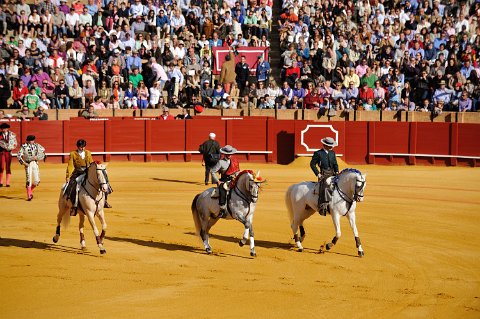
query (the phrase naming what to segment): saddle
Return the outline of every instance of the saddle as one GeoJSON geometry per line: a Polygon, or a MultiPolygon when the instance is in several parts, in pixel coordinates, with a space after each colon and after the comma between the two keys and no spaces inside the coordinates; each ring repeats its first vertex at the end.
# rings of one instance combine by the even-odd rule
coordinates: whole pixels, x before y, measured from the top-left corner
{"type": "MultiPolygon", "coordinates": [[[[219,198],[220,194],[218,187],[215,187],[212,192],[210,197],[213,198],[219,198]]],[[[222,184],[221,184],[227,192],[227,199],[229,195],[229,190],[231,189],[229,185],[226,185],[230,183],[224,183],[222,184]]]]}
{"type": "Polygon", "coordinates": [[[336,176],[332,176],[325,179],[323,183],[322,180],[313,183],[315,183],[316,184],[313,191],[313,194],[316,195],[320,194],[325,192],[326,189],[331,190],[333,190],[333,180],[335,177],[336,176]]]}
{"type": "Polygon", "coordinates": [[[75,205],[77,202],[77,198],[80,187],[79,187],[82,183],[86,176],[86,175],[87,174],[83,173],[73,178],[73,177],[64,185],[63,190],[63,195],[66,199],[71,201],[71,203],[75,205]]]}

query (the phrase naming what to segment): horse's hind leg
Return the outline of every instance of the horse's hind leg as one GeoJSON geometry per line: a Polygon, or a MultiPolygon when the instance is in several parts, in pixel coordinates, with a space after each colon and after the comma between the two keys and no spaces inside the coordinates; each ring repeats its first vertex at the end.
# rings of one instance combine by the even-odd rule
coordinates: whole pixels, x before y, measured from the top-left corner
{"type": "MultiPolygon", "coordinates": [[[[298,229],[301,224],[299,221],[294,218],[294,219],[291,225],[291,228],[294,235],[294,240],[296,245],[299,252],[302,252],[304,249],[301,243],[302,242],[301,235],[300,237],[297,233],[298,229]]],[[[303,226],[300,226],[302,231],[303,227],[303,226]]]]}
{"type": "Polygon", "coordinates": [[[209,243],[209,231],[218,220],[219,219],[212,219],[212,218],[207,221],[205,221],[201,220],[202,226],[200,231],[200,235],[204,245],[207,254],[212,254],[212,249],[209,243]],[[206,228],[205,226],[206,223],[206,228]]]}
{"type": "Polygon", "coordinates": [[[353,211],[348,214],[349,221],[355,238],[356,246],[358,251],[358,255],[359,257],[363,257],[364,256],[364,252],[361,243],[356,225],[356,216],[354,211],[353,211]]]}
{"type": "Polygon", "coordinates": [[[299,226],[300,230],[300,242],[303,242],[306,236],[305,227],[304,229],[303,223],[299,226]]]}
{"type": "Polygon", "coordinates": [[[62,221],[65,211],[59,208],[59,211],[57,215],[57,223],[56,230],[55,234],[53,238],[53,242],[56,243],[58,242],[60,235],[60,225],[62,221]]]}

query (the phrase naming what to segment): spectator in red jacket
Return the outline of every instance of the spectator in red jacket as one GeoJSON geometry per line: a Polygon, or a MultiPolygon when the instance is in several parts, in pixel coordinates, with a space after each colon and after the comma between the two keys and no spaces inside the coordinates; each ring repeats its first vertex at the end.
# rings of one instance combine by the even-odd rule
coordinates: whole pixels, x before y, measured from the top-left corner
{"type": "Polygon", "coordinates": [[[374,91],[370,88],[366,82],[365,81],[362,85],[362,86],[359,91],[359,97],[362,102],[363,103],[367,102],[368,99],[374,99],[374,91]]]}

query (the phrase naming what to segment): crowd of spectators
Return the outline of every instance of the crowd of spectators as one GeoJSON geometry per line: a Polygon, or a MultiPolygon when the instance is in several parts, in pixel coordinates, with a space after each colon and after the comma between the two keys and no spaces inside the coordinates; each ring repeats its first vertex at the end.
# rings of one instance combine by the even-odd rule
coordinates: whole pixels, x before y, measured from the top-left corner
{"type": "Polygon", "coordinates": [[[23,0],[16,3],[4,0],[0,10],[0,109],[9,107],[34,111],[51,108],[65,109],[70,108],[87,110],[92,105],[94,109],[113,108],[153,108],[212,107],[236,107],[237,96],[230,96],[226,91],[214,105],[214,89],[216,81],[212,75],[212,47],[228,47],[235,51],[242,46],[269,46],[268,41],[272,16],[271,0],[250,1],[220,0],[93,0],[68,2],[64,0],[37,0],[28,4],[23,0]],[[9,99],[14,101],[7,105],[9,99]]]}
{"type": "Polygon", "coordinates": [[[283,62],[282,75],[282,95],[287,97],[286,107],[299,107],[322,109],[329,115],[335,115],[336,111],[357,109],[366,110],[413,110],[431,112],[438,115],[442,110],[455,111],[475,111],[479,108],[480,82],[479,54],[480,50],[480,1],[445,0],[368,0],[356,1],[316,0],[312,1],[284,0],[283,5],[284,11],[279,22],[283,62]]]}
{"type": "Polygon", "coordinates": [[[64,0],[37,0],[29,4],[22,0],[17,3],[5,0],[0,9],[0,108],[12,107],[36,112],[50,108],[100,109],[107,108],[195,108],[198,112],[207,107],[220,108],[302,108],[323,110],[333,117],[337,111],[358,109],[369,110],[413,110],[439,113],[443,110],[454,111],[476,111],[480,106],[480,68],[478,63],[480,48],[480,0],[310,0],[283,0],[281,18],[272,24],[272,0],[93,0],[68,2],[64,0]],[[280,34],[281,62],[281,81],[278,85],[271,75],[270,64],[259,55],[254,78],[244,57],[238,63],[234,61],[240,46],[269,47],[272,28],[280,34]],[[212,76],[212,47],[230,48],[219,77],[212,76]]]}

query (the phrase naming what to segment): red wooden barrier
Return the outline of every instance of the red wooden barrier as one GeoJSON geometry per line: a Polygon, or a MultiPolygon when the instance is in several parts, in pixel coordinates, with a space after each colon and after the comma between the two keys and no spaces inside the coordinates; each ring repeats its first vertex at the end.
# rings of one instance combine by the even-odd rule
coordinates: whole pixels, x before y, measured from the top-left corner
{"type": "Polygon", "coordinates": [[[238,118],[232,119],[212,118],[184,121],[165,121],[137,118],[114,119],[110,118],[91,120],[78,119],[67,121],[10,121],[11,130],[17,134],[20,144],[30,134],[36,135],[38,142],[44,145],[49,155],[48,162],[66,161],[69,152],[75,149],[76,141],[81,138],[87,140],[87,148],[93,152],[96,159],[126,161],[181,161],[200,160],[201,156],[197,151],[200,144],[207,139],[210,132],[214,132],[221,145],[230,144],[238,149],[241,161],[289,163],[297,156],[311,156],[314,151],[322,147],[320,139],[328,135],[337,140],[336,153],[349,163],[354,164],[374,163],[381,164],[471,165],[476,166],[480,158],[479,124],[410,122],[319,122],[295,120],[280,120],[264,117],[262,118],[238,118]]]}

